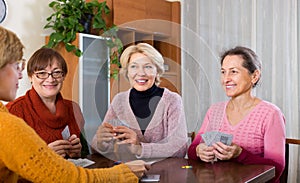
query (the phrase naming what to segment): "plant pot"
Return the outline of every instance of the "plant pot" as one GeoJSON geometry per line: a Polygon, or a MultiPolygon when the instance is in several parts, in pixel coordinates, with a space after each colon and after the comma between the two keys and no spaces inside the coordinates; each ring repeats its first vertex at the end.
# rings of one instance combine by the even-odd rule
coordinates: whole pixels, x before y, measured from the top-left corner
{"type": "Polygon", "coordinates": [[[86,33],[90,34],[91,32],[92,21],[93,15],[91,14],[85,13],[83,17],[81,18],[79,22],[81,23],[79,24],[82,24],[84,28],[84,32],[83,30],[82,33],[86,33]]]}

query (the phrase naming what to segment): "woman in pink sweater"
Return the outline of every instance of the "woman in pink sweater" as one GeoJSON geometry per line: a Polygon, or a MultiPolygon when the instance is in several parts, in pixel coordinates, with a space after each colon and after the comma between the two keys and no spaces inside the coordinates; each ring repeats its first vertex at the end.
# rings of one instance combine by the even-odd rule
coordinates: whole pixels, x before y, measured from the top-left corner
{"type": "Polygon", "coordinates": [[[192,159],[198,159],[207,162],[215,161],[215,157],[220,160],[228,160],[235,161],[246,164],[264,164],[276,166],[276,175],[272,182],[279,182],[279,178],[285,166],[285,120],[283,115],[279,108],[273,104],[258,98],[252,95],[252,90],[257,84],[261,76],[261,65],[256,55],[251,49],[243,47],[236,47],[225,52],[221,57],[221,83],[226,94],[231,100],[218,103],[211,106],[208,110],[202,125],[195,139],[190,146],[188,150],[188,157],[192,159]],[[221,142],[212,143],[212,146],[207,146],[202,139],[201,135],[209,131],[219,131],[233,135],[233,143],[230,145],[226,145],[221,142]]]}
{"type": "Polygon", "coordinates": [[[187,149],[187,131],[184,111],[181,97],[176,93],[172,92],[166,88],[159,88],[160,78],[164,71],[163,65],[164,61],[162,55],[150,45],[145,43],[139,44],[130,46],[124,50],[120,58],[123,70],[125,75],[128,79],[132,88],[128,91],[122,92],[115,96],[106,114],[104,121],[100,126],[93,140],[93,148],[97,151],[103,154],[107,154],[118,151],[120,156],[115,158],[120,159],[124,154],[133,155],[132,158],[153,158],[176,157],[184,157],[187,149]]]}

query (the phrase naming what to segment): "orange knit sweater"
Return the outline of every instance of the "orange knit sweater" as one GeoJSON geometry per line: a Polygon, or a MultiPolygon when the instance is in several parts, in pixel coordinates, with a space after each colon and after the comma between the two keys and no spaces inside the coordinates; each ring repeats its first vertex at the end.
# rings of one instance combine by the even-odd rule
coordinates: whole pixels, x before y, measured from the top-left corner
{"type": "Polygon", "coordinates": [[[16,182],[20,176],[32,182],[138,182],[138,178],[134,175],[126,165],[121,164],[112,168],[94,169],[85,169],[81,167],[77,167],[72,163],[67,161],[47,147],[46,143],[36,134],[34,130],[27,125],[23,120],[9,113],[3,104],[0,101],[0,145],[1,149],[0,154],[0,182],[16,182]]]}

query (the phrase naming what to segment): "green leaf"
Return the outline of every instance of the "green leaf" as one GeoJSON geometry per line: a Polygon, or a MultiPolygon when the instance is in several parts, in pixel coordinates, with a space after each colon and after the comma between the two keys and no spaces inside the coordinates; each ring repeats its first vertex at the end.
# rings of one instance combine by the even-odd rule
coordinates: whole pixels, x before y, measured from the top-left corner
{"type": "Polygon", "coordinates": [[[75,54],[75,55],[79,57],[82,56],[82,51],[80,49],[76,49],[75,54]]]}
{"type": "MultiPolygon", "coordinates": [[[[53,0],[48,4],[49,8],[53,10],[53,12],[50,16],[46,18],[47,22],[43,29],[50,29],[54,31],[50,35],[48,43],[45,46],[52,48],[56,46],[60,43],[64,43],[66,51],[74,53],[74,54],[79,57],[83,54],[81,50],[71,43],[76,39],[76,33],[84,31],[84,28],[80,21],[85,15],[85,13],[93,13],[93,18],[92,27],[97,30],[107,32],[105,36],[110,38],[107,44],[111,50],[110,54],[111,62],[120,66],[119,56],[122,50],[122,44],[121,40],[117,36],[117,32],[118,28],[114,25],[111,27],[112,31],[107,31],[108,28],[104,19],[103,20],[103,15],[111,12],[105,1],[99,3],[98,0],[94,0],[87,2],[84,0],[53,0]]],[[[113,72],[118,77],[118,69],[113,72]]]]}
{"type": "Polygon", "coordinates": [[[68,52],[70,52],[76,50],[76,46],[73,45],[69,43],[65,43],[65,47],[68,52]]]}

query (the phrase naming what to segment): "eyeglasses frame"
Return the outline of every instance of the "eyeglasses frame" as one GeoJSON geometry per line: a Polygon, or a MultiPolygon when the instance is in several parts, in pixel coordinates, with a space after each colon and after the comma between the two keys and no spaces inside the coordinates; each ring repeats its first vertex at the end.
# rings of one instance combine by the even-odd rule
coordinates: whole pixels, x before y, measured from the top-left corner
{"type": "Polygon", "coordinates": [[[17,68],[18,71],[21,72],[25,69],[26,61],[26,59],[22,58],[24,59],[22,59],[18,61],[17,62],[18,65],[17,68]]]}
{"type": "Polygon", "coordinates": [[[64,77],[64,72],[62,71],[53,71],[49,73],[50,72],[42,71],[43,72],[47,73],[48,75],[48,76],[44,78],[41,78],[37,75],[42,72],[34,72],[35,76],[39,79],[48,79],[50,76],[55,79],[60,79],[64,77]],[[59,77],[55,77],[52,75],[56,72],[60,72],[61,74],[61,76],[59,77]]]}

